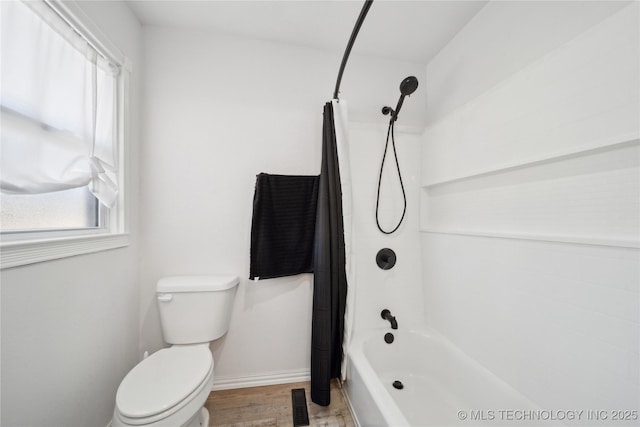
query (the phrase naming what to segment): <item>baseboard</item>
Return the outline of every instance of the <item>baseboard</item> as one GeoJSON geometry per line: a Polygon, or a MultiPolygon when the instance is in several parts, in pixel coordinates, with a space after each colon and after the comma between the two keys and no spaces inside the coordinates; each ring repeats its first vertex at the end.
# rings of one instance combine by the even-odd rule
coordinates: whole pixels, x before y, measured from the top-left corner
{"type": "Polygon", "coordinates": [[[299,370],[294,370],[274,372],[264,374],[241,376],[219,377],[214,377],[214,382],[211,391],[252,387],[282,384],[307,381],[310,380],[310,369],[301,369],[299,370]]]}

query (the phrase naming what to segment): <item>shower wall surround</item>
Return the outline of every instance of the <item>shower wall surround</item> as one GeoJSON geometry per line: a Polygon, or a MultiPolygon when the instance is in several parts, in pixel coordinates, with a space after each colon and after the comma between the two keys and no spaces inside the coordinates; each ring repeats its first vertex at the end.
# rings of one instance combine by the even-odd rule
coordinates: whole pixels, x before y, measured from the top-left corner
{"type": "MultiPolygon", "coordinates": [[[[351,123],[350,137],[353,195],[353,245],[356,282],[353,287],[355,295],[354,314],[354,331],[372,328],[389,328],[389,323],[381,318],[380,313],[385,307],[395,315],[401,328],[408,328],[423,321],[420,257],[419,209],[422,128],[402,127],[403,117],[398,120],[395,133],[397,152],[407,198],[407,211],[405,219],[399,229],[391,235],[383,235],[376,226],[375,209],[377,185],[387,129],[386,124],[388,117],[380,115],[379,125],[351,123]],[[383,270],[376,265],[376,253],[383,248],[392,248],[398,257],[393,269],[383,270]]],[[[391,228],[398,223],[402,213],[403,198],[392,153],[387,153],[380,194],[380,222],[383,227],[391,228]]],[[[424,95],[419,88],[414,99],[424,95]]]]}
{"type": "Polygon", "coordinates": [[[424,302],[427,321],[468,354],[545,409],[637,409],[640,393],[639,355],[640,319],[640,213],[639,208],[640,60],[638,3],[589,2],[581,4],[544,2],[540,3],[500,2],[488,4],[426,68],[430,95],[429,124],[424,134],[421,200],[421,216],[424,302]],[[551,18],[556,24],[534,28],[540,17],[551,18]],[[445,90],[455,88],[449,97],[445,90]]]}

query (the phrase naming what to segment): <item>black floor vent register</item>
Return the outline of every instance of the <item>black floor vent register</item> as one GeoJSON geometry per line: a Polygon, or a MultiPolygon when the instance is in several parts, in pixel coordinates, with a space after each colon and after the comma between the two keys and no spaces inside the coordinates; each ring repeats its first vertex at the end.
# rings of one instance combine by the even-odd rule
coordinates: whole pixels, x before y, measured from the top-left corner
{"type": "Polygon", "coordinates": [[[301,426],[309,426],[309,419],[308,414],[306,397],[304,387],[299,389],[291,389],[292,401],[293,419],[293,423],[294,427],[301,426]]]}

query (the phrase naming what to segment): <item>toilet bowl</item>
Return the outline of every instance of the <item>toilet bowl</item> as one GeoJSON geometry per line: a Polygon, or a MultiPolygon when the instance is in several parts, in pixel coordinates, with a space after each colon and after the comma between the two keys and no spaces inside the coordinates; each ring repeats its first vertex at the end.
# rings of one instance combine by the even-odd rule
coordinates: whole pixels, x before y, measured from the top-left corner
{"type": "Polygon", "coordinates": [[[154,427],[203,427],[209,424],[209,413],[203,406],[211,390],[214,376],[214,362],[208,343],[219,338],[227,332],[238,280],[236,276],[178,276],[160,280],[156,288],[163,333],[166,342],[173,346],[158,351],[143,360],[126,375],[118,388],[112,423],[113,427],[143,426],[154,427]]]}
{"type": "Polygon", "coordinates": [[[203,406],[210,392],[213,381],[213,359],[207,343],[197,345],[175,346],[160,350],[141,362],[129,372],[120,385],[116,397],[116,405],[112,423],[113,427],[138,426],[168,427],[185,426],[191,427],[208,425],[209,414],[203,406]]]}

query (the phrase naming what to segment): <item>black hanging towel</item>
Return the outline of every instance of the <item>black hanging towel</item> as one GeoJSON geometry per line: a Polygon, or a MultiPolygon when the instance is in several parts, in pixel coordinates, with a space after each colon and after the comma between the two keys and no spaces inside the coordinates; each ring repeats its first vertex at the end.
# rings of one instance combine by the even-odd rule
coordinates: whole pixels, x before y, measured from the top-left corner
{"type": "Polygon", "coordinates": [[[314,280],[312,326],[311,367],[311,400],[317,404],[324,406],[330,405],[330,379],[340,377],[343,352],[342,347],[347,287],[345,264],[345,249],[342,210],[342,200],[334,120],[332,104],[329,102],[324,105],[322,160],[315,229],[314,262],[314,280]]]}
{"type": "Polygon", "coordinates": [[[313,272],[313,251],[319,176],[301,176],[273,175],[262,173],[257,176],[253,204],[253,213],[251,237],[250,279],[258,278],[265,279],[313,272]]]}

